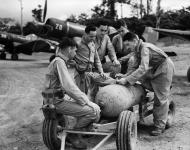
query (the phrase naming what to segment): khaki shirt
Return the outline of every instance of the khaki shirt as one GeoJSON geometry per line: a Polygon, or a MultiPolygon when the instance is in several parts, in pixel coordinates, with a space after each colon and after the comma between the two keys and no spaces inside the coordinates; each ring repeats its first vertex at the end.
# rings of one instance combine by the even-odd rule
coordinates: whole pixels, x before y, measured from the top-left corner
{"type": "Polygon", "coordinates": [[[80,90],[75,83],[74,79],[76,74],[75,71],[76,71],[75,68],[67,68],[66,62],[67,58],[63,58],[57,57],[49,64],[48,68],[48,72],[46,75],[45,85],[45,89],[61,89],[66,92],[67,95],[73,99],[78,103],[82,105],[83,105],[87,104],[89,100],[87,96],[82,92],[80,90]]]}
{"type": "Polygon", "coordinates": [[[137,55],[136,54],[137,58],[133,60],[137,61],[130,64],[129,63],[129,68],[132,69],[133,67],[136,68],[130,75],[126,77],[126,79],[129,83],[133,85],[133,84],[139,80],[146,74],[149,72],[154,73],[160,64],[162,64],[168,56],[166,55],[168,54],[164,54],[166,53],[154,45],[149,43],[145,43],[140,40],[139,39],[139,43],[136,49],[137,55]]]}
{"type": "Polygon", "coordinates": [[[102,38],[97,36],[95,42],[96,48],[99,55],[101,61],[103,60],[106,54],[107,49],[108,51],[108,55],[111,61],[113,61],[117,60],[116,53],[115,55],[115,50],[112,44],[108,35],[104,35],[104,37],[102,38]]]}
{"type": "Polygon", "coordinates": [[[103,73],[102,65],[97,51],[95,47],[93,48],[89,48],[86,42],[85,41],[84,37],[83,36],[81,43],[80,43],[78,48],[76,52],[75,61],[77,62],[77,66],[79,70],[84,71],[86,70],[84,69],[87,69],[89,64],[93,65],[97,68],[100,73],[103,73]]]}
{"type": "Polygon", "coordinates": [[[115,49],[115,52],[121,54],[123,50],[123,42],[122,38],[120,34],[118,34],[114,36],[112,40],[112,43],[115,49]]]}

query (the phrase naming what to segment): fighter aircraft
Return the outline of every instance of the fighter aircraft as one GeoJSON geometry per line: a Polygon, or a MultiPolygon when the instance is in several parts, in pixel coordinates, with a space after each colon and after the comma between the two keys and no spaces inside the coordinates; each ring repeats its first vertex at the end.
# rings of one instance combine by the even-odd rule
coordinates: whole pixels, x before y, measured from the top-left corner
{"type": "Polygon", "coordinates": [[[85,26],[84,26],[70,22],[57,19],[53,18],[48,18],[50,19],[47,19],[46,23],[42,25],[37,25],[42,27],[39,32],[35,34],[31,34],[26,36],[18,35],[12,33],[2,32],[0,30],[0,44],[4,45],[4,47],[0,52],[0,59],[6,59],[6,52],[10,53],[11,55],[11,59],[13,60],[17,60],[19,55],[17,54],[22,53],[30,55],[34,52],[50,52],[54,53],[56,48],[56,47],[61,39],[65,36],[72,37],[80,37],[82,36],[84,32],[85,26]]]}
{"type": "MultiPolygon", "coordinates": [[[[15,34],[6,32],[1,32],[0,30],[0,44],[3,45],[3,49],[1,45],[0,54],[0,59],[6,59],[6,53],[10,53],[11,55],[11,59],[14,60],[18,60],[18,54],[21,53],[25,54],[30,55],[34,52],[50,52],[54,53],[56,48],[56,47],[61,39],[65,36],[72,37],[82,36],[84,32],[85,26],[84,26],[70,22],[64,21],[54,18],[49,18],[45,23],[37,24],[40,30],[36,33],[25,36],[15,34]]],[[[43,21],[44,23],[45,19],[47,10],[47,0],[46,0],[44,6],[43,21]]]]}

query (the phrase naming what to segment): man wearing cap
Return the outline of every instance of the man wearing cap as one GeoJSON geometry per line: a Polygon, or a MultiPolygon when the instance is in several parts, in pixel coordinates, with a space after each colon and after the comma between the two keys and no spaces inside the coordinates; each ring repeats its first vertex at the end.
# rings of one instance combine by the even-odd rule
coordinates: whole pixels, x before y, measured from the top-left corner
{"type": "Polygon", "coordinates": [[[174,73],[174,64],[164,51],[152,44],[143,42],[136,37],[134,33],[129,32],[124,36],[123,41],[124,39],[124,45],[136,53],[133,58],[135,58],[129,66],[129,68],[133,70],[131,72],[124,75],[119,79],[117,81],[118,84],[126,85],[133,85],[138,81],[140,81],[145,88],[154,92],[154,97],[153,114],[154,128],[151,132],[151,135],[156,136],[161,134],[165,130],[167,119],[168,119],[169,103],[168,96],[169,98],[171,86],[174,73]]]}

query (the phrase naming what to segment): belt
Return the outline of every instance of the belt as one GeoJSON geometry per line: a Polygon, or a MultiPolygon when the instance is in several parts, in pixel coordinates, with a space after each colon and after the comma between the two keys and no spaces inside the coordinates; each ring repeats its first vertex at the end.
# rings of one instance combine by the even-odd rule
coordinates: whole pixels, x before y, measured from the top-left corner
{"type": "Polygon", "coordinates": [[[80,69],[76,67],[77,72],[80,74],[84,74],[86,72],[92,72],[93,67],[93,63],[91,63],[89,62],[86,68],[87,69],[80,70],[80,69]]]}
{"type": "Polygon", "coordinates": [[[63,91],[62,90],[52,89],[48,89],[42,92],[42,96],[47,99],[52,99],[57,98],[62,99],[64,96],[65,95],[63,91]]]}

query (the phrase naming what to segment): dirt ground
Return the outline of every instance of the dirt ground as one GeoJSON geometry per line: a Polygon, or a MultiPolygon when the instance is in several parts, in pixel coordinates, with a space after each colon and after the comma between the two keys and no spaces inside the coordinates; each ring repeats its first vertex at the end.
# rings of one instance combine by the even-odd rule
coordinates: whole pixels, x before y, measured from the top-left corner
{"type": "MultiPolygon", "coordinates": [[[[47,67],[50,54],[44,53],[40,53],[36,54],[33,54],[33,56],[19,55],[20,59],[19,61],[4,60],[0,60],[0,150],[47,150],[42,140],[41,131],[43,116],[40,109],[42,102],[42,98],[40,93],[43,85],[44,77],[47,67]]],[[[146,125],[142,127],[138,127],[138,150],[190,150],[190,83],[187,82],[186,75],[187,70],[190,65],[190,44],[183,44],[165,47],[161,44],[164,50],[177,52],[177,56],[171,58],[175,62],[176,71],[173,83],[172,94],[171,98],[177,105],[175,123],[173,127],[167,130],[162,135],[155,137],[150,136],[148,132],[152,123],[152,115],[146,119],[146,125]]],[[[101,149],[110,150],[115,150],[116,148],[114,137],[101,149]]],[[[10,58],[9,54],[7,58],[10,58]]]]}

